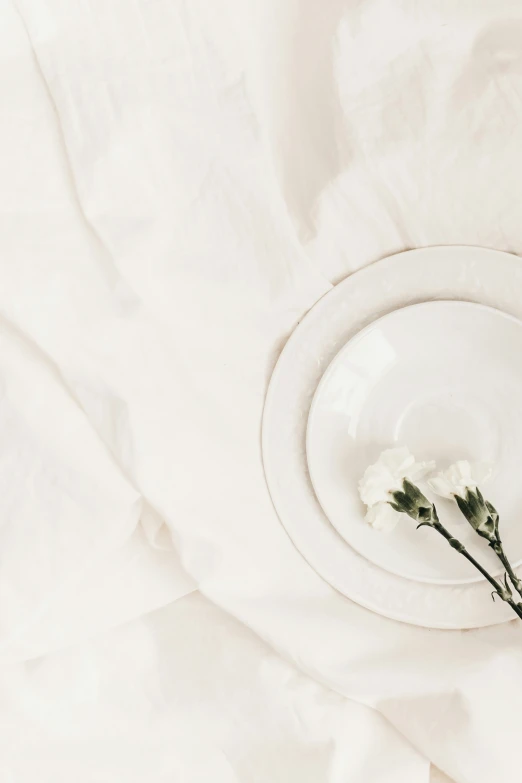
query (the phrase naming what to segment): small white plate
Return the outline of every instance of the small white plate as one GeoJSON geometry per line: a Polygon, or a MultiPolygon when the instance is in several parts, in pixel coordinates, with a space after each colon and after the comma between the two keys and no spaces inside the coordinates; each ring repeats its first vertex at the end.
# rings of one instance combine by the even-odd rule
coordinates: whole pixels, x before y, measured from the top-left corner
{"type": "MultiPolygon", "coordinates": [[[[522,445],[522,321],[490,307],[465,302],[439,301],[423,303],[398,310],[372,323],[349,341],[330,364],[317,389],[310,411],[307,434],[307,458],[313,486],[323,510],[343,538],[364,557],[392,573],[415,581],[454,584],[477,581],[482,578],[427,527],[417,531],[414,522],[405,516],[392,533],[378,532],[363,522],[364,509],[358,497],[357,484],[366,467],[374,461],[383,449],[406,444],[419,460],[435,459],[440,469],[459,459],[493,462],[497,467],[493,480],[482,489],[501,514],[501,535],[514,565],[522,562],[522,491],[520,475],[522,445]]],[[[492,552],[463,519],[454,503],[438,499],[437,505],[441,519],[467,547],[470,552],[497,574],[502,570],[492,552]]]]}

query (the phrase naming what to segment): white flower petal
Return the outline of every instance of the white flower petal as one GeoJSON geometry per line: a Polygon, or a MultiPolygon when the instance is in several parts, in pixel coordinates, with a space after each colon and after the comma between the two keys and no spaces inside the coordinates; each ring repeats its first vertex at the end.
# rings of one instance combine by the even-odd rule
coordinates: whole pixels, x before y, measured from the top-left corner
{"type": "Polygon", "coordinates": [[[489,463],[472,463],[462,460],[453,464],[445,471],[439,473],[428,481],[429,485],[435,493],[443,497],[453,499],[456,495],[465,499],[468,489],[475,490],[479,484],[483,484],[493,476],[493,465],[489,463]]]}
{"type": "Polygon", "coordinates": [[[451,466],[450,470],[452,470],[455,476],[464,481],[473,480],[472,472],[472,468],[469,462],[464,460],[460,460],[452,466],[451,466]]]}
{"type": "Polygon", "coordinates": [[[412,468],[407,474],[404,475],[414,482],[422,479],[431,472],[435,469],[436,465],[435,461],[427,461],[425,462],[415,463],[412,468]]]}
{"type": "Polygon", "coordinates": [[[396,511],[387,502],[381,502],[369,509],[364,520],[371,526],[378,531],[388,532],[394,529],[400,519],[401,514],[396,511]]]}
{"type": "Polygon", "coordinates": [[[407,447],[399,447],[394,449],[389,449],[382,452],[378,462],[386,466],[392,475],[397,475],[403,472],[416,462],[407,447]]]}
{"type": "Polygon", "coordinates": [[[384,503],[390,500],[390,493],[402,488],[403,481],[406,477],[414,483],[423,478],[435,468],[435,462],[416,462],[414,457],[406,447],[400,447],[393,449],[389,449],[382,452],[378,460],[367,468],[358,486],[361,499],[369,508],[378,503],[384,503]]]}
{"type": "Polygon", "coordinates": [[[453,488],[450,482],[441,474],[428,480],[428,484],[433,491],[438,495],[445,498],[449,499],[453,499],[453,488]]]}

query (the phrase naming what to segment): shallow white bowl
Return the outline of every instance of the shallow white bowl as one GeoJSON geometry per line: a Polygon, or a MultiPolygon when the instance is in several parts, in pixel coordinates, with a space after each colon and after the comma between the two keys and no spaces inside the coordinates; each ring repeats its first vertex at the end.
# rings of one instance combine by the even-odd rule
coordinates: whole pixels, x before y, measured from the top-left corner
{"type": "MultiPolygon", "coordinates": [[[[496,463],[495,477],[482,491],[500,512],[502,539],[514,565],[522,561],[522,322],[498,310],[468,302],[438,301],[410,306],[388,314],[365,328],[342,348],[324,374],[313,399],[307,428],[307,458],[314,490],[325,513],[343,538],[368,560],[398,576],[424,582],[454,584],[477,581],[482,578],[465,559],[455,553],[441,537],[427,527],[416,531],[414,522],[404,516],[395,530],[387,534],[373,529],[363,522],[364,512],[356,486],[366,467],[386,448],[406,444],[419,460],[436,459],[440,469],[461,458],[496,463]]],[[[497,559],[461,516],[454,503],[437,498],[439,516],[472,553],[494,573],[502,572],[497,559]]]]}

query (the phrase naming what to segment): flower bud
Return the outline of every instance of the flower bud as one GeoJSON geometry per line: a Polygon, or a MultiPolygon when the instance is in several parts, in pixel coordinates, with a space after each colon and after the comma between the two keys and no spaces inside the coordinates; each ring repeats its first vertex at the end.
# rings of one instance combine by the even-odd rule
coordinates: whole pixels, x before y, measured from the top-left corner
{"type": "Polygon", "coordinates": [[[412,484],[408,479],[404,479],[402,489],[391,493],[392,500],[390,504],[395,511],[406,514],[421,524],[433,526],[438,520],[435,508],[431,502],[426,498],[416,485],[412,484]]]}
{"type": "Polygon", "coordinates": [[[498,529],[499,517],[498,513],[491,503],[485,501],[478,487],[475,490],[467,489],[466,493],[464,498],[457,496],[455,498],[460,510],[470,524],[479,535],[487,539],[490,543],[494,543],[498,537],[498,529]]]}

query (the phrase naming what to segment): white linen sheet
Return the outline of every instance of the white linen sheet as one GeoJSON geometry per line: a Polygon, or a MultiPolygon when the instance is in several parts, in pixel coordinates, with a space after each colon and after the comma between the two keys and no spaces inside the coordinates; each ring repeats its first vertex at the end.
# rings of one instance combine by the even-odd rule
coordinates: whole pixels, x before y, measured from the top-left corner
{"type": "Polygon", "coordinates": [[[0,533],[0,639],[4,656],[0,780],[132,780],[229,781],[300,780],[427,783],[431,761],[460,783],[513,780],[519,770],[517,713],[522,694],[521,633],[516,624],[472,633],[431,632],[387,621],[343,599],[316,576],[293,548],[275,515],[264,483],[259,438],[264,393],[279,350],[303,314],[340,279],[367,263],[396,251],[433,244],[472,244],[522,252],[519,124],[522,117],[522,9],[517,3],[392,0],[276,0],[0,0],[0,272],[0,477],[3,494],[0,533]],[[167,525],[176,550],[148,549],[165,546],[167,525]]]}

